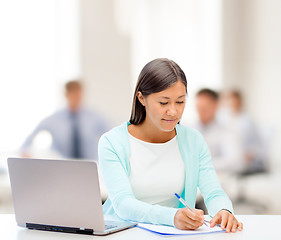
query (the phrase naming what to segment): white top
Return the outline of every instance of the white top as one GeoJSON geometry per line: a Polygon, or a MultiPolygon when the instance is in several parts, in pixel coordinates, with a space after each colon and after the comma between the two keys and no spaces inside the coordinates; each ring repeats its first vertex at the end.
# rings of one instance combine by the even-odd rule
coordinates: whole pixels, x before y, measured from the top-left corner
{"type": "Polygon", "coordinates": [[[182,159],[178,145],[178,141],[176,136],[166,143],[150,143],[142,141],[130,135],[131,154],[130,159],[130,163],[131,171],[129,179],[135,196],[137,199],[150,204],[157,204],[169,207],[179,207],[179,202],[174,193],[182,194],[184,186],[184,177],[185,179],[184,163],[182,159]]]}

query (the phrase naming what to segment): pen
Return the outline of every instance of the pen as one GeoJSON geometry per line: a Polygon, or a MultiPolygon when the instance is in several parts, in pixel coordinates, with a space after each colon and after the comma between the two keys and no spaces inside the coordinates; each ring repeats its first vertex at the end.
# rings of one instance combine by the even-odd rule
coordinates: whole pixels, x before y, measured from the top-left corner
{"type": "MultiPolygon", "coordinates": [[[[193,212],[194,212],[194,210],[190,208],[183,198],[181,198],[176,192],[175,195],[182,204],[186,207],[193,212]]],[[[208,223],[210,222],[204,219],[204,224],[208,227],[207,223],[208,223]]]]}

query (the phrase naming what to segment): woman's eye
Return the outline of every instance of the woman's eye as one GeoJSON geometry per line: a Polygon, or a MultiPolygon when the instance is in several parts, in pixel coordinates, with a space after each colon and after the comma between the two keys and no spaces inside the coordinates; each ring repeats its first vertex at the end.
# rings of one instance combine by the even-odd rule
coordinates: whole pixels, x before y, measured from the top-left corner
{"type": "Polygon", "coordinates": [[[160,102],[161,105],[165,105],[169,103],[167,102],[160,102]]]}
{"type": "Polygon", "coordinates": [[[183,104],[185,102],[183,101],[181,101],[176,103],[180,104],[183,104]]]}

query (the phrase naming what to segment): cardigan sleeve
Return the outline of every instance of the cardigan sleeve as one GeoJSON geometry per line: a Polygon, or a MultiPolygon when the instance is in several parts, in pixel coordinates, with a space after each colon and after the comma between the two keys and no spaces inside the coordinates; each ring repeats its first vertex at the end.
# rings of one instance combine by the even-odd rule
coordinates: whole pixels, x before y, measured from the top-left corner
{"type": "MultiPolygon", "coordinates": [[[[120,157],[112,144],[108,138],[104,134],[99,141],[99,159],[101,171],[103,176],[103,180],[108,192],[109,198],[113,208],[118,217],[124,220],[131,221],[167,225],[174,226],[174,216],[178,209],[176,208],[171,208],[158,205],[152,205],[141,201],[135,198],[128,177],[128,172],[124,165],[124,161],[121,161],[120,157]]],[[[120,145],[123,144],[121,140],[120,145]]]]}
{"type": "Polygon", "coordinates": [[[199,181],[198,185],[204,199],[204,201],[208,210],[209,215],[213,217],[219,210],[226,209],[233,213],[232,203],[227,195],[223,190],[220,184],[213,166],[210,152],[206,143],[200,134],[198,141],[199,153],[199,181]]]}

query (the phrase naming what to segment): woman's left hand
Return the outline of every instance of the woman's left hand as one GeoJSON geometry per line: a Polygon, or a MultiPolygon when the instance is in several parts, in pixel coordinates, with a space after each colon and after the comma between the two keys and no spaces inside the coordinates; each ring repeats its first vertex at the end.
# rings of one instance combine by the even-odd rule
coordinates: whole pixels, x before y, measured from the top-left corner
{"type": "Polygon", "coordinates": [[[233,214],[232,214],[226,210],[222,209],[224,210],[220,210],[213,218],[210,222],[210,227],[214,227],[216,224],[220,224],[222,229],[229,233],[230,232],[236,232],[237,227],[239,231],[242,231],[243,229],[243,223],[237,221],[233,214]]]}

